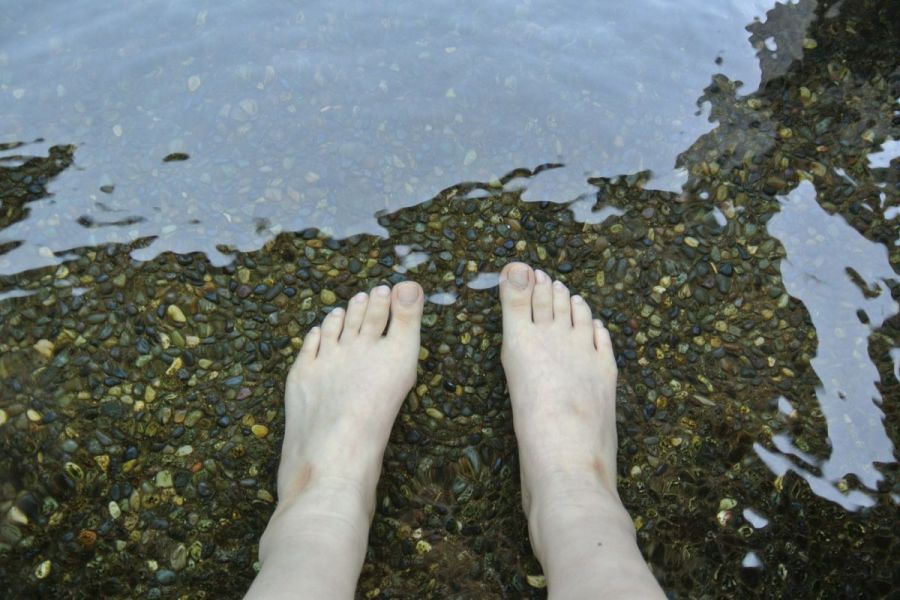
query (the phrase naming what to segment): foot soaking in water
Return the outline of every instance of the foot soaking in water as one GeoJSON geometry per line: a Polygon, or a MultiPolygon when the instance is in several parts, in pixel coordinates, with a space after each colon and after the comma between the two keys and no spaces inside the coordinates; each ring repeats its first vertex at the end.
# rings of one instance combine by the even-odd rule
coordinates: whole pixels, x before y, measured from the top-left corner
{"type": "MultiPolygon", "coordinates": [[[[617,370],[609,334],[581,296],[571,296],[567,286],[522,263],[511,263],[501,273],[500,290],[503,318],[502,360],[507,379],[520,458],[523,508],[527,517],[532,547],[545,572],[550,598],[663,598],[662,592],[639,552],[632,522],[616,492],[616,456],[615,397],[617,370]]],[[[418,283],[404,282],[392,289],[382,285],[352,298],[347,309],[336,309],[308,333],[287,379],[285,436],[278,476],[278,505],[260,541],[261,569],[246,598],[352,598],[365,555],[383,455],[393,423],[406,395],[415,384],[424,294],[418,283]]]]}

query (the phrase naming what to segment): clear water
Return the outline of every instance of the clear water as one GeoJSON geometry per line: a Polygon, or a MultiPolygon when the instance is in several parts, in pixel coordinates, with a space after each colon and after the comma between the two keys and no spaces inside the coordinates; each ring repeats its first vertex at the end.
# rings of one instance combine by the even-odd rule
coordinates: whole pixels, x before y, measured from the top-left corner
{"type": "MultiPolygon", "coordinates": [[[[74,580],[123,598],[133,586],[148,598],[203,590],[205,578],[235,566],[234,596],[252,575],[252,549],[271,504],[239,504],[242,518],[226,524],[224,505],[184,494],[205,530],[176,510],[165,518],[190,522],[187,534],[155,537],[152,511],[135,512],[137,539],[118,529],[107,506],[126,482],[152,496],[155,470],[171,462],[177,443],[142,428],[164,413],[134,410],[115,425],[57,402],[53,390],[88,384],[90,368],[124,367],[136,387],[152,381],[131,343],[118,346],[94,330],[107,322],[131,334],[175,295],[172,253],[202,253],[211,273],[236,288],[243,268],[253,283],[278,281],[279,243],[312,227],[333,238],[335,253],[389,264],[380,278],[421,277],[436,321],[447,335],[490,300],[499,266],[514,255],[508,206],[524,199],[531,218],[559,236],[598,248],[564,269],[566,250],[546,260],[608,312],[621,355],[620,401],[635,435],[620,446],[622,496],[636,516],[643,551],[673,597],[718,596],[697,582],[716,581],[723,594],[872,597],[897,580],[884,556],[896,558],[897,444],[896,402],[900,371],[898,338],[898,116],[897,63],[885,61],[898,37],[864,37],[895,15],[866,2],[773,2],[764,0],[589,2],[273,2],[10,2],[0,15],[0,360],[1,548],[0,580],[26,595],[54,594],[74,580]],[[165,547],[192,540],[198,529],[220,542],[213,558],[199,550],[176,586],[157,585],[165,547]],[[466,238],[465,199],[479,199],[478,209],[503,247],[487,254],[477,238],[466,238]],[[95,304],[84,347],[59,359],[80,298],[95,304]],[[37,183],[21,179],[31,160],[43,160],[73,146],[73,164],[37,183]],[[73,462],[89,471],[74,501],[52,493],[52,475],[73,462]],[[735,448],[710,457],[677,455],[691,438],[670,436],[676,418],[712,448],[735,448]],[[668,423],[652,414],[666,411],[663,385],[643,387],[654,371],[693,387],[670,401],[668,423]],[[99,276],[109,264],[127,265],[134,277],[116,297],[99,276]],[[112,475],[129,445],[140,449],[145,471],[112,475]],[[642,277],[687,263],[669,292],[642,277]],[[102,534],[96,555],[69,551],[84,530],[102,534]],[[674,299],[661,325],[647,298],[666,293],[674,299]],[[31,496],[56,498],[40,510],[14,512],[31,496]],[[37,340],[56,339],[56,358],[41,362],[37,340]],[[130,243],[131,263],[101,249],[130,243]],[[430,206],[452,216],[431,233],[430,206]],[[108,480],[93,464],[107,453],[114,457],[108,480]],[[137,296],[141,311],[122,320],[120,308],[137,296]],[[419,233],[451,238],[443,252],[419,233]],[[101,267],[97,273],[75,265],[87,255],[101,267]],[[129,431],[107,445],[104,430],[129,431]],[[573,218],[557,219],[558,204],[567,204],[573,218]],[[37,184],[25,205],[15,194],[37,184]],[[734,287],[718,275],[735,268],[734,287]],[[742,322],[745,306],[761,312],[742,322]],[[641,263],[647,247],[659,255],[641,263]],[[652,450],[668,435],[670,448],[652,450]],[[860,567],[845,556],[858,551],[860,567]],[[691,283],[694,295],[675,291],[691,283]]],[[[514,508],[510,432],[485,426],[475,435],[449,418],[421,452],[394,442],[388,460],[456,460],[465,445],[469,475],[488,463],[501,498],[484,495],[501,512],[514,508]]],[[[385,499],[373,527],[371,557],[360,589],[404,596],[391,572],[425,577],[428,568],[396,553],[391,525],[408,517],[396,497],[413,483],[386,471],[385,499]]],[[[465,598],[466,582],[506,578],[498,597],[541,596],[518,577],[537,568],[532,557],[497,559],[490,543],[447,536],[443,564],[478,555],[480,566],[437,578],[465,598]]],[[[219,425],[228,437],[196,433],[193,447],[242,473],[244,489],[271,488],[277,446],[224,460],[215,452],[242,442],[236,426],[219,425]]],[[[344,262],[324,280],[291,281],[311,318],[322,316],[319,291],[348,274],[344,262]]],[[[284,323],[253,314],[246,304],[228,318],[266,340],[285,334],[284,323]]],[[[455,509],[487,532],[494,509],[469,501],[454,470],[455,509]]],[[[527,554],[523,523],[497,536],[527,554]]],[[[275,431],[279,398],[269,385],[261,402],[275,431]]],[[[99,404],[109,401],[111,384],[83,392],[99,404]]],[[[399,432],[426,422],[407,406],[399,432]]],[[[429,505],[427,532],[444,531],[433,501],[429,505]]],[[[283,379],[284,368],[271,362],[257,371],[283,379]]],[[[183,390],[159,402],[178,413],[183,390]]],[[[446,362],[425,365],[427,377],[446,371],[446,362]]],[[[467,354],[458,373],[478,371],[467,354]]],[[[278,305],[296,313],[299,302],[278,305]]]]}
{"type": "Polygon", "coordinates": [[[425,9],[417,2],[284,3],[230,2],[106,2],[93,0],[60,5],[50,2],[13,3],[0,18],[1,142],[45,140],[28,146],[26,154],[38,154],[55,144],[77,144],[76,165],[53,182],[54,197],[32,207],[32,217],[4,231],[2,237],[26,242],[0,260],[0,273],[13,273],[53,262],[46,251],[156,235],[156,242],[134,255],[144,260],[164,251],[203,251],[218,265],[228,260],[216,246],[253,250],[279,232],[318,226],[341,236],[361,232],[383,233],[372,218],[375,212],[420,203],[459,181],[492,181],[516,169],[561,162],[566,168],[546,171],[529,183],[528,199],[566,201],[592,191],[585,179],[651,170],[660,189],[678,188],[677,155],[713,126],[696,99],[715,72],[743,82],[742,94],[756,91],[760,81],[759,64],[744,27],[772,6],[763,1],[670,3],[560,2],[434,2],[425,9]],[[129,220],[128,225],[85,228],[76,223],[83,216],[98,225],[129,220]],[[176,152],[189,154],[189,161],[163,163],[163,158],[176,152]]]}

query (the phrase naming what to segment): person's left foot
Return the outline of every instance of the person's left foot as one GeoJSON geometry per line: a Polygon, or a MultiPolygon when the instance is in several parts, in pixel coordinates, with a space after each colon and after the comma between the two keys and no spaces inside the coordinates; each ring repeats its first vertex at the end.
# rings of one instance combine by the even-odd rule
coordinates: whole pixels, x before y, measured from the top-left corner
{"type": "Polygon", "coordinates": [[[393,288],[378,286],[369,294],[362,292],[352,298],[346,310],[335,308],[324,320],[321,327],[315,327],[308,333],[287,378],[285,398],[286,426],[278,477],[278,494],[280,504],[323,482],[345,482],[374,491],[391,428],[404,398],[415,383],[424,295],[421,286],[414,282],[403,282],[393,288]]]}

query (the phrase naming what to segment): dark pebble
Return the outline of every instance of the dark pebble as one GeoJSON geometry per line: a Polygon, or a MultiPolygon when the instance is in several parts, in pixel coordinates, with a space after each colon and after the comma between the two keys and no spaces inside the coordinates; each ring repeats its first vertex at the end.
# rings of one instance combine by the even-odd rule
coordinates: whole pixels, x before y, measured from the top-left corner
{"type": "Polygon", "coordinates": [[[156,572],[156,579],[160,584],[165,585],[171,585],[175,582],[177,577],[176,573],[170,570],[166,569],[162,569],[156,572]]]}
{"type": "Polygon", "coordinates": [[[239,376],[233,376],[228,378],[223,381],[223,384],[229,387],[236,387],[240,386],[243,381],[243,376],[237,375],[239,376]]]}

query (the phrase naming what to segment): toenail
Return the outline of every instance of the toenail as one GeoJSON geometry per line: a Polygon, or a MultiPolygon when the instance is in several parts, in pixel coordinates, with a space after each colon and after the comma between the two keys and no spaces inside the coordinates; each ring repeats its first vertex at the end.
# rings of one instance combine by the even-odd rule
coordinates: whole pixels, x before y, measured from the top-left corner
{"type": "Polygon", "coordinates": [[[528,268],[523,265],[516,265],[511,268],[508,275],[508,280],[511,284],[520,289],[525,289],[528,285],[528,268]]]}
{"type": "Polygon", "coordinates": [[[405,282],[398,285],[398,298],[400,303],[408,305],[415,303],[419,295],[418,286],[410,282],[405,282]]]}
{"type": "Polygon", "coordinates": [[[387,297],[390,293],[390,287],[381,285],[383,286],[377,286],[373,291],[374,294],[383,297],[387,297]]]}
{"type": "Polygon", "coordinates": [[[554,288],[561,291],[565,289],[565,288],[564,284],[560,281],[556,280],[553,284],[554,288]]]}
{"type": "Polygon", "coordinates": [[[365,301],[367,296],[368,295],[364,292],[359,292],[361,293],[358,293],[354,296],[353,297],[351,301],[354,303],[360,303],[365,301]]]}
{"type": "Polygon", "coordinates": [[[540,270],[536,270],[536,279],[537,283],[545,283],[549,281],[549,278],[547,274],[540,270]]]}
{"type": "Polygon", "coordinates": [[[579,295],[574,295],[571,299],[573,303],[578,304],[584,304],[585,302],[583,298],[579,295]]]}
{"type": "Polygon", "coordinates": [[[331,315],[332,314],[336,316],[340,316],[344,313],[344,309],[337,307],[332,310],[329,314],[331,315]]]}

